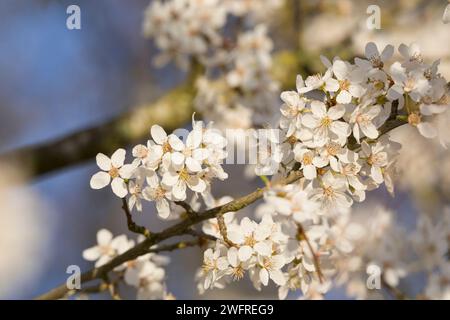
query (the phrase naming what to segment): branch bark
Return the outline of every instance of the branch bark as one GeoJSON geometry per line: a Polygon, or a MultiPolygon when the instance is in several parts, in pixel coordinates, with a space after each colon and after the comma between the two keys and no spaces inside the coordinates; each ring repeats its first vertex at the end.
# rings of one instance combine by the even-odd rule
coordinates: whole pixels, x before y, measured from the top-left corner
{"type": "MultiPolygon", "coordinates": [[[[85,283],[93,280],[100,279],[105,275],[116,267],[127,261],[135,259],[141,255],[148,253],[150,247],[167,239],[177,236],[188,234],[193,226],[201,222],[225,213],[239,210],[250,205],[262,197],[266,188],[257,189],[257,190],[247,195],[220,206],[205,211],[194,216],[190,216],[186,219],[161,232],[150,234],[148,238],[134,247],[122,254],[116,257],[108,263],[100,267],[91,269],[81,275],[81,283],[85,283]]],[[[42,300],[57,299],[62,298],[69,291],[65,283],[53,289],[48,292],[37,297],[36,299],[42,300]]],[[[289,174],[289,176],[274,183],[276,185],[283,185],[292,183],[298,180],[304,175],[299,171],[294,171],[289,174]]]]}

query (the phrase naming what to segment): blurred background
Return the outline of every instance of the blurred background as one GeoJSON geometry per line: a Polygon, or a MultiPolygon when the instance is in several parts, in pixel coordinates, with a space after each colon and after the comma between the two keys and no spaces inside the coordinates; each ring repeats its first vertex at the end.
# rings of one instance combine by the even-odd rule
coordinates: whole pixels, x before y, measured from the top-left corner
{"type": "MultiPolygon", "coordinates": [[[[19,148],[47,142],[73,132],[103,123],[143,103],[152,101],[183,81],[186,74],[171,64],[159,69],[152,66],[152,58],[157,52],[152,42],[142,36],[142,19],[149,0],[122,1],[116,0],[78,1],[26,0],[0,0],[0,155],[19,148]],[[73,3],[81,7],[82,30],[67,30],[66,25],[66,8],[73,3]]],[[[95,192],[89,188],[89,179],[96,170],[95,161],[87,161],[34,178],[28,167],[0,162],[0,298],[7,299],[31,298],[65,281],[67,266],[75,264],[86,270],[93,265],[81,259],[82,250],[95,244],[97,229],[108,228],[115,234],[128,233],[120,202],[107,188],[95,192]]],[[[271,33],[276,50],[297,50],[306,65],[303,76],[323,70],[319,57],[320,53],[331,58],[338,53],[343,59],[362,55],[366,42],[373,41],[380,47],[390,43],[397,47],[401,43],[419,42],[426,60],[441,59],[441,73],[450,80],[450,25],[443,25],[441,18],[447,2],[437,0],[363,1],[335,0],[300,1],[302,10],[295,24],[289,25],[283,17],[285,9],[271,15],[271,33]],[[381,9],[381,30],[368,30],[366,26],[368,4],[378,4],[381,9]]],[[[393,134],[396,139],[406,141],[415,140],[414,147],[403,151],[400,159],[401,177],[396,183],[397,195],[392,199],[384,188],[368,194],[368,201],[359,210],[378,201],[398,212],[398,216],[406,225],[414,223],[414,215],[423,210],[438,210],[449,203],[450,185],[450,154],[437,143],[425,141],[413,130],[401,128],[393,134]]],[[[173,259],[167,269],[168,289],[179,299],[216,298],[275,298],[277,292],[272,287],[258,294],[247,279],[244,286],[232,284],[225,290],[217,290],[200,297],[197,292],[193,275],[203,259],[198,247],[168,254],[173,259]]],[[[230,178],[226,183],[216,183],[216,196],[226,195],[237,196],[253,190],[260,182],[251,180],[243,184],[241,179],[244,166],[227,167],[230,178]]],[[[136,220],[157,231],[172,222],[163,222],[156,217],[152,206],[148,206],[136,220]]],[[[345,291],[338,288],[327,294],[327,298],[346,298],[345,291]]],[[[285,78],[295,79],[295,70],[285,78]]],[[[254,206],[242,214],[250,213],[254,206]]]]}

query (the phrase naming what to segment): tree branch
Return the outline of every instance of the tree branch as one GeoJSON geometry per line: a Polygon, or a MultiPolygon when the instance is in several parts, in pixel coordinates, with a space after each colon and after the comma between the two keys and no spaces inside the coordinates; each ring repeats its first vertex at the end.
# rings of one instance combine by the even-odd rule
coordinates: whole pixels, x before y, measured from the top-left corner
{"type": "Polygon", "coordinates": [[[135,233],[141,234],[145,236],[147,238],[149,237],[151,233],[148,229],[143,226],[138,225],[133,221],[131,213],[129,209],[128,202],[127,204],[126,198],[122,198],[122,208],[125,213],[127,221],[127,225],[129,230],[135,233]]]}
{"type": "MultiPolygon", "coordinates": [[[[100,279],[111,270],[127,261],[135,259],[140,256],[149,252],[149,248],[158,243],[170,238],[188,233],[192,226],[201,222],[225,213],[239,210],[250,205],[262,197],[266,188],[261,188],[247,195],[220,206],[207,210],[195,216],[190,216],[186,219],[158,233],[151,233],[147,239],[120,255],[116,257],[106,264],[100,267],[91,269],[81,275],[81,283],[85,283],[96,279],[100,279]]],[[[36,298],[41,300],[58,299],[64,296],[69,291],[65,283],[36,298]]],[[[298,180],[304,175],[299,171],[294,171],[289,174],[289,176],[274,183],[273,185],[284,185],[292,183],[298,180]]]]}

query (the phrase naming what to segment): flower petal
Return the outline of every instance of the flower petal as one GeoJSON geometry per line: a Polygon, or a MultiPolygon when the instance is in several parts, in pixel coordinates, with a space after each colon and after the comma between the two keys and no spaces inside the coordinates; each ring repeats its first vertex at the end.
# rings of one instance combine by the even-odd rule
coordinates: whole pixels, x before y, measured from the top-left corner
{"type": "Polygon", "coordinates": [[[347,90],[341,90],[338,95],[336,99],[337,102],[341,104],[347,104],[351,102],[352,96],[347,90]]]}
{"type": "Polygon", "coordinates": [[[165,143],[167,139],[167,135],[165,131],[161,126],[157,125],[153,125],[151,128],[151,136],[156,143],[160,145],[164,144],[165,143]]]}
{"type": "Polygon", "coordinates": [[[267,270],[263,268],[264,269],[261,269],[259,273],[259,277],[261,281],[261,283],[265,286],[267,286],[268,285],[269,275],[267,270]]]}
{"type": "Polygon", "coordinates": [[[165,199],[161,199],[156,201],[156,207],[158,214],[158,216],[162,218],[163,219],[167,219],[170,214],[170,207],[168,201],[165,199]]]}
{"type": "Polygon", "coordinates": [[[92,189],[101,189],[108,185],[110,183],[111,177],[108,173],[102,171],[93,175],[90,181],[90,185],[92,189]]]}
{"type": "Polygon", "coordinates": [[[97,233],[97,243],[102,246],[104,246],[108,245],[111,241],[113,237],[112,233],[108,230],[103,228],[104,229],[100,229],[97,233]]]}
{"type": "Polygon", "coordinates": [[[168,139],[170,145],[174,150],[178,151],[182,151],[185,147],[184,143],[181,140],[178,136],[171,134],[168,139]]]}
{"type": "Polygon", "coordinates": [[[112,191],[113,189],[114,194],[120,198],[124,198],[128,193],[127,187],[123,179],[121,178],[114,178],[112,181],[111,185],[112,191]]]}
{"type": "Polygon", "coordinates": [[[109,171],[111,168],[111,159],[104,154],[102,153],[98,153],[96,157],[96,162],[99,168],[105,171],[109,171]]]}
{"type": "Polygon", "coordinates": [[[84,250],[82,254],[83,258],[88,261],[94,261],[98,259],[101,255],[101,253],[98,247],[96,246],[89,248],[84,250]]]}
{"type": "Polygon", "coordinates": [[[253,253],[253,249],[249,246],[246,245],[239,248],[238,256],[240,261],[247,261],[251,257],[253,253]]]}
{"type": "Polygon", "coordinates": [[[120,168],[124,163],[126,154],[126,152],[124,149],[120,148],[121,149],[116,150],[111,157],[111,161],[112,165],[116,168],[120,168]]]}

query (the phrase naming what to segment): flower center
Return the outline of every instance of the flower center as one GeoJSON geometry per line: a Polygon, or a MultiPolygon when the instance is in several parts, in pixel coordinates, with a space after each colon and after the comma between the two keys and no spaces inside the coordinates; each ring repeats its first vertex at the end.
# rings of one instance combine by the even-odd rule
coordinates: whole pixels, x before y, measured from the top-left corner
{"type": "Polygon", "coordinates": [[[179,173],[180,180],[181,178],[183,181],[187,181],[188,180],[190,176],[186,169],[184,167],[179,173]]]}
{"type": "Polygon", "coordinates": [[[312,164],[312,162],[313,158],[311,153],[309,152],[304,155],[302,160],[303,164],[308,165],[312,164]]]}
{"type": "Polygon", "coordinates": [[[206,273],[207,273],[212,270],[216,270],[217,269],[216,262],[213,260],[207,260],[203,263],[202,268],[202,270],[206,273]]]}
{"type": "Polygon", "coordinates": [[[251,236],[246,236],[244,240],[244,245],[246,245],[252,247],[256,244],[256,240],[254,239],[253,235],[249,235],[251,236]]]}
{"type": "Polygon", "coordinates": [[[384,64],[379,56],[373,56],[369,59],[372,64],[373,67],[376,68],[382,69],[384,66],[384,64]]]}
{"type": "Polygon", "coordinates": [[[329,127],[331,125],[332,121],[332,119],[327,116],[323,117],[325,118],[322,118],[321,122],[321,126],[325,127],[329,127]]]}
{"type": "Polygon", "coordinates": [[[341,90],[349,91],[348,90],[349,88],[351,83],[350,82],[350,81],[346,79],[344,80],[339,81],[339,85],[341,90]]]}
{"type": "Polygon", "coordinates": [[[155,198],[157,199],[161,199],[165,197],[165,194],[166,192],[160,185],[157,189],[156,187],[155,194],[155,198]]]}
{"type": "Polygon", "coordinates": [[[239,266],[234,267],[232,271],[233,279],[236,280],[241,280],[244,276],[245,271],[241,265],[237,265],[239,266]]]}
{"type": "Polygon", "coordinates": [[[343,168],[342,173],[345,175],[356,175],[358,172],[359,171],[357,166],[354,164],[346,164],[348,165],[344,165],[343,168]]]}
{"type": "Polygon", "coordinates": [[[139,146],[137,150],[137,157],[141,159],[146,158],[148,154],[148,149],[144,146],[139,146]]]}
{"type": "Polygon", "coordinates": [[[414,79],[413,78],[409,78],[405,81],[404,86],[404,91],[407,92],[411,92],[414,88],[416,83],[414,79]]]}
{"type": "Polygon", "coordinates": [[[376,154],[371,154],[369,158],[367,159],[367,163],[372,166],[382,166],[384,163],[386,159],[384,154],[382,153],[378,153],[376,154]]]}
{"type": "Polygon", "coordinates": [[[107,245],[103,245],[105,246],[100,246],[100,252],[103,254],[101,255],[112,256],[115,254],[115,251],[111,246],[107,245]]]}
{"type": "Polygon", "coordinates": [[[328,197],[334,197],[334,191],[332,187],[330,186],[328,187],[324,187],[323,190],[324,195],[328,197]]]}
{"type": "Polygon", "coordinates": [[[364,114],[358,114],[358,116],[356,118],[356,122],[363,125],[369,124],[370,120],[368,116],[364,114]]]}
{"type": "Polygon", "coordinates": [[[326,147],[326,150],[328,154],[328,155],[332,156],[336,156],[338,153],[340,149],[340,145],[334,142],[330,142],[326,147]]]}
{"type": "Polygon", "coordinates": [[[108,172],[112,179],[113,177],[113,179],[119,177],[119,169],[115,167],[112,166],[110,170],[108,172]]]}
{"type": "Polygon", "coordinates": [[[293,145],[297,142],[297,138],[296,137],[292,135],[292,136],[289,137],[287,141],[288,141],[289,144],[293,145]]]}
{"type": "Polygon", "coordinates": [[[423,58],[421,54],[417,52],[413,54],[410,59],[410,62],[416,62],[421,63],[423,62],[423,58]]]}
{"type": "Polygon", "coordinates": [[[273,267],[273,263],[271,259],[269,258],[264,258],[262,265],[264,269],[271,270],[273,267]]]}
{"type": "Polygon", "coordinates": [[[421,122],[421,118],[419,114],[416,112],[412,113],[408,116],[408,123],[414,126],[416,126],[421,122]]]}
{"type": "Polygon", "coordinates": [[[164,154],[165,153],[172,151],[172,148],[168,141],[166,141],[162,146],[164,154]]]}

